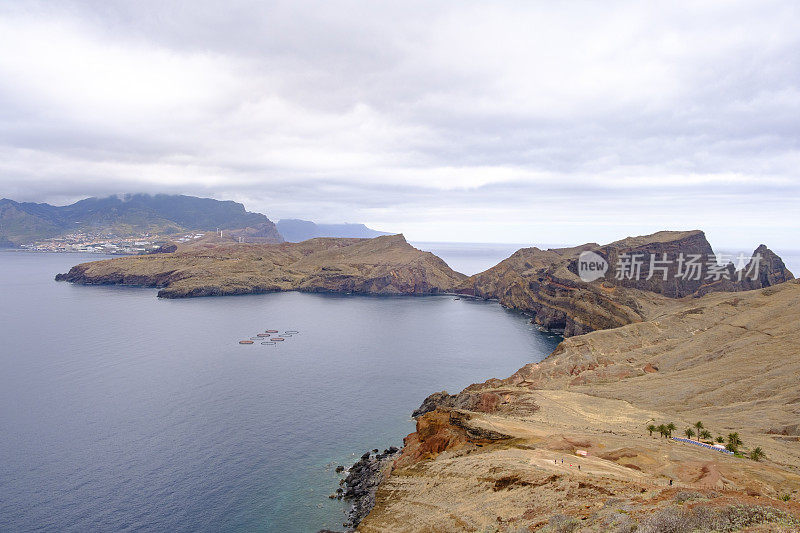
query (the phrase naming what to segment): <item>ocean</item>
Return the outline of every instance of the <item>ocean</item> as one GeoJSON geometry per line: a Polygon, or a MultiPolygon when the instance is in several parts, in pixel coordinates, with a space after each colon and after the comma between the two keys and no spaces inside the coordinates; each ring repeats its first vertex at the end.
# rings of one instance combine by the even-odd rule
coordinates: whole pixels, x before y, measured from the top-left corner
{"type": "MultiPolygon", "coordinates": [[[[498,303],[445,296],[415,297],[376,297],[288,293],[160,301],[153,289],[77,286],[53,281],[53,276],[80,262],[101,258],[93,255],[2,252],[0,262],[0,531],[235,531],[302,532],[341,528],[347,503],[327,498],[338,486],[337,465],[349,466],[366,450],[401,445],[403,436],[415,430],[410,414],[428,394],[445,389],[452,392],[489,378],[508,376],[525,364],[540,360],[553,350],[561,338],[538,331],[523,314],[502,308],[498,303]],[[238,343],[268,329],[300,332],[272,345],[238,343]]],[[[452,248],[447,253],[462,271],[480,269],[498,249],[482,253],[452,248]]]]}

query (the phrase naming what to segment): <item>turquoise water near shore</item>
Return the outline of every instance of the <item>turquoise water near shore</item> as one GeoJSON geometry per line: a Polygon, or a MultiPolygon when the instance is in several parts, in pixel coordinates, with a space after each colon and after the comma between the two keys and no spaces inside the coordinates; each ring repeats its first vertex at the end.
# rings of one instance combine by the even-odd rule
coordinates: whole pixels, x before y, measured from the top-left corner
{"type": "Polygon", "coordinates": [[[401,444],[402,437],[414,429],[409,414],[429,393],[444,389],[456,391],[473,382],[506,375],[552,351],[560,338],[539,332],[523,315],[490,302],[448,297],[365,297],[289,293],[180,300],[158,300],[154,290],[117,287],[87,287],[53,282],[54,274],[97,256],[3,252],[0,261],[0,531],[317,531],[320,527],[340,528],[347,504],[326,498],[339,485],[335,465],[349,465],[365,450],[401,444]],[[236,342],[269,328],[301,331],[278,346],[241,346],[236,342]]]}

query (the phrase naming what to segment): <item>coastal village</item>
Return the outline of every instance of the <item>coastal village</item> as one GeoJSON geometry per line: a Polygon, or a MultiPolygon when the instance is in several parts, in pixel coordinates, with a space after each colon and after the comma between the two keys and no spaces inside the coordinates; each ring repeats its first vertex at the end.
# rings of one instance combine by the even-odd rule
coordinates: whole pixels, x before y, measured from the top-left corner
{"type": "Polygon", "coordinates": [[[112,233],[102,232],[75,232],[54,238],[21,245],[21,248],[29,251],[48,252],[59,252],[92,253],[108,255],[141,255],[154,252],[167,242],[183,243],[203,237],[205,233],[191,232],[177,236],[167,236],[147,232],[126,236],[120,236],[112,233]]]}

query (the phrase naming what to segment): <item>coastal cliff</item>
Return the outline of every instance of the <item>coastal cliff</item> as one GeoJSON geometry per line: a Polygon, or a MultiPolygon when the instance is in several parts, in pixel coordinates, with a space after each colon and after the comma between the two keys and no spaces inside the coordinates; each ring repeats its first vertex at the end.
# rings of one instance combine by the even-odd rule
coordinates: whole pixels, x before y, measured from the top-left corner
{"type": "Polygon", "coordinates": [[[408,244],[402,234],[366,239],[317,238],[299,243],[264,244],[247,244],[233,243],[228,239],[211,236],[188,246],[179,246],[175,252],[97,261],[73,266],[68,273],[56,275],[56,280],[89,285],[128,285],[160,288],[159,297],[172,298],[260,293],[291,290],[372,294],[433,294],[451,291],[467,277],[450,269],[445,262],[431,253],[421,251],[408,244]]]}
{"type": "Polygon", "coordinates": [[[800,526],[800,392],[796,386],[800,375],[800,331],[797,327],[800,281],[789,281],[759,290],[708,294],[698,298],[672,299],[648,320],[566,339],[544,362],[527,365],[508,378],[473,385],[458,394],[434,393],[415,412],[417,430],[408,437],[389,477],[376,492],[374,508],[357,530],[364,532],[431,531],[679,531],[709,530],[796,531],[800,526]],[[647,426],[674,423],[674,436],[684,436],[684,428],[694,428],[699,420],[712,436],[701,438],[708,443],[718,435],[728,442],[732,433],[743,442],[736,456],[652,433],[647,426]],[[747,458],[758,448],[766,457],[747,458]]]}
{"type": "Polygon", "coordinates": [[[592,331],[612,328],[645,320],[668,299],[702,295],[710,292],[750,290],[770,286],[793,278],[781,259],[763,244],[751,256],[760,258],[737,269],[732,263],[722,268],[711,266],[715,261],[715,255],[703,232],[695,231],[664,231],[645,236],[627,238],[603,246],[593,243],[571,248],[552,249],[524,248],[490,269],[471,277],[457,289],[459,293],[500,300],[502,305],[532,313],[534,322],[547,328],[561,330],[567,337],[592,331]],[[578,274],[578,262],[583,252],[593,252],[605,262],[609,271],[594,281],[584,281],[578,274]],[[687,263],[691,257],[697,258],[697,270],[688,273],[687,263]],[[618,265],[635,266],[637,270],[617,271],[618,265]],[[651,265],[658,265],[653,273],[649,271],[651,265]],[[634,265],[626,258],[635,258],[634,265]]]}

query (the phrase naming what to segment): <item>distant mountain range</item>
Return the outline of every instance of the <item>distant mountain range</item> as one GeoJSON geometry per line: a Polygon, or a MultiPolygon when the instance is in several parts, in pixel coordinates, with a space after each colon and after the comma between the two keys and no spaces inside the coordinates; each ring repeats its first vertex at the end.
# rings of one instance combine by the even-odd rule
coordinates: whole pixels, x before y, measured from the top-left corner
{"type": "Polygon", "coordinates": [[[258,227],[264,235],[271,235],[276,242],[282,241],[274,224],[265,215],[246,211],[241,203],[180,195],[162,195],[133,194],[100,198],[88,198],[66,206],[55,206],[44,203],[22,203],[7,199],[0,200],[0,246],[9,247],[79,231],[84,232],[110,233],[119,236],[133,235],[148,232],[166,235],[189,231],[207,231],[258,227]]]}
{"type": "Polygon", "coordinates": [[[318,224],[311,221],[296,219],[282,219],[278,221],[277,226],[279,232],[287,242],[301,242],[312,238],[323,237],[356,238],[372,238],[385,235],[392,235],[390,233],[374,230],[362,224],[353,223],[349,224],[318,224]]]}
{"type": "Polygon", "coordinates": [[[55,206],[45,203],[17,202],[6,198],[0,199],[0,248],[16,247],[24,244],[50,239],[77,232],[102,234],[123,237],[140,235],[145,232],[161,236],[167,236],[192,231],[211,231],[222,230],[222,235],[246,242],[272,243],[285,241],[298,242],[317,237],[370,238],[390,234],[370,229],[362,224],[321,224],[299,219],[283,219],[276,225],[266,215],[247,211],[241,203],[182,195],[167,195],[129,194],[99,198],[88,198],[66,206],[55,206]]]}

